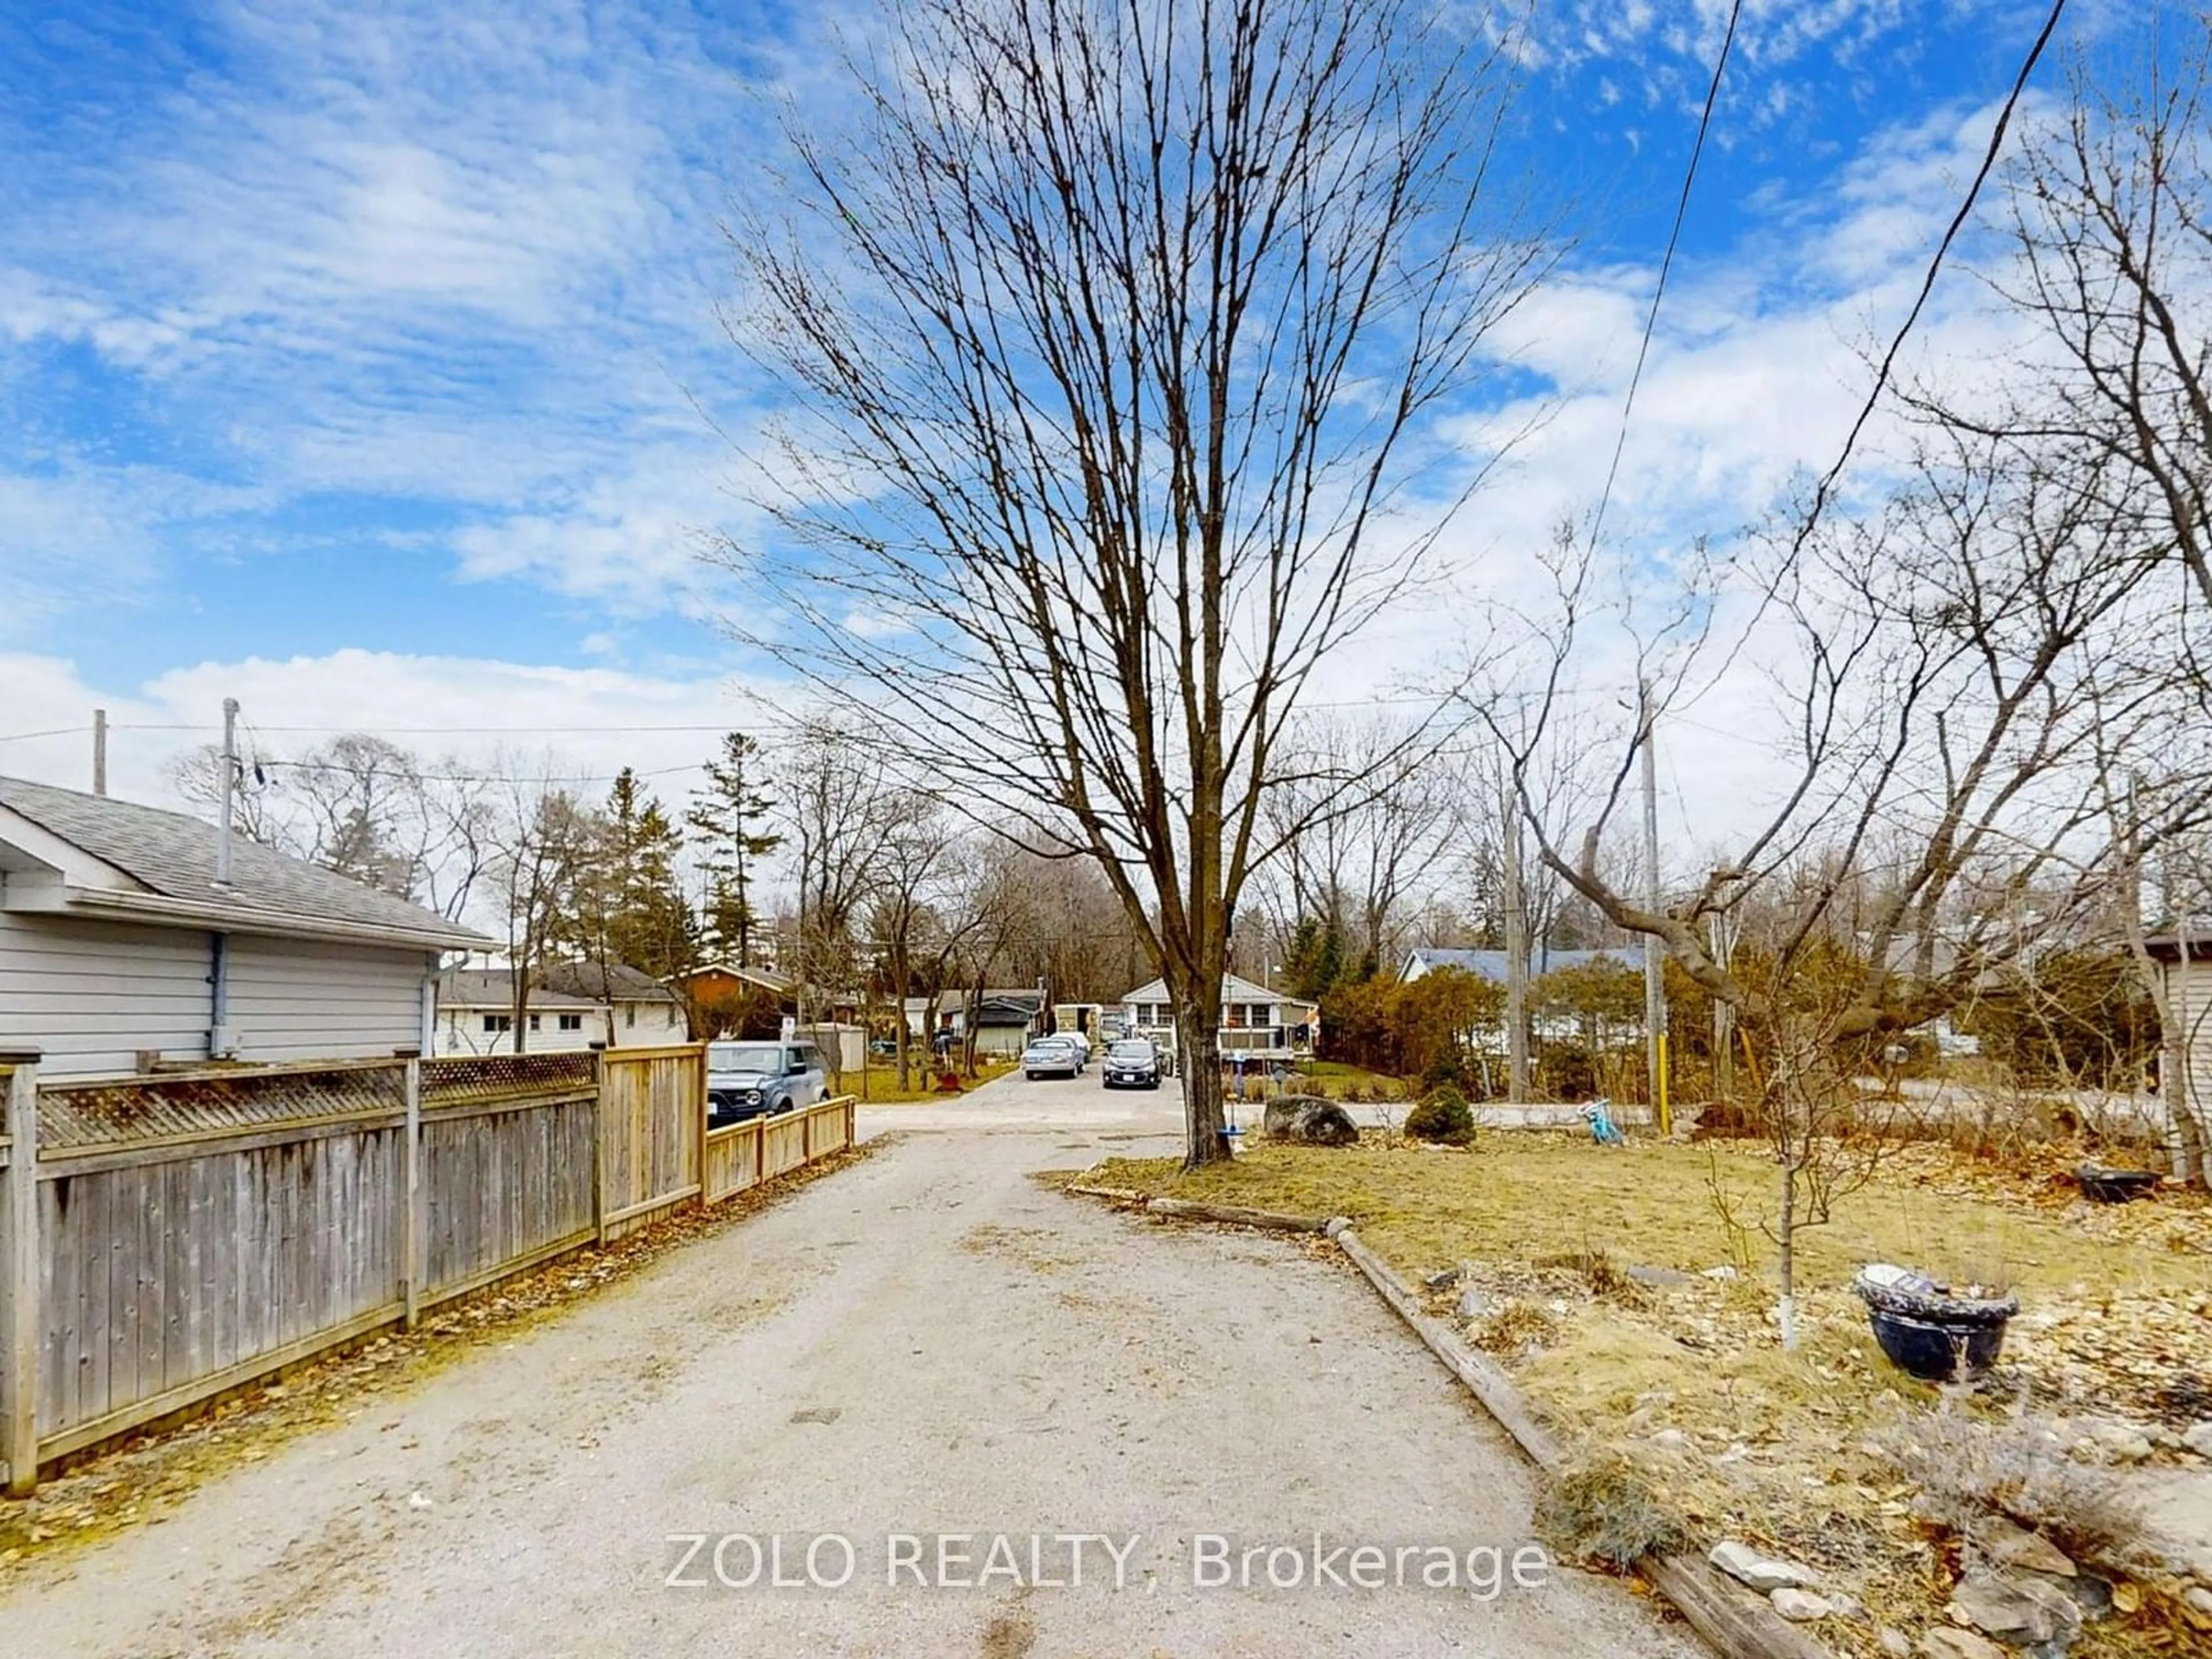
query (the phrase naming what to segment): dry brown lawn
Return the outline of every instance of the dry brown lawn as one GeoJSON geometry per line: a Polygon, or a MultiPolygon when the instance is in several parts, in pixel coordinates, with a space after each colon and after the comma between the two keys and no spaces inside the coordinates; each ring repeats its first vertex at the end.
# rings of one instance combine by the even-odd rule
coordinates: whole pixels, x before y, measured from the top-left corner
{"type": "MultiPolygon", "coordinates": [[[[1865,1443],[1869,1435],[1936,1396],[1886,1362],[1847,1285],[1863,1262],[1896,1260],[1959,1279],[2008,1283],[2022,1297],[2001,1374],[2011,1399],[1976,1407],[2121,1412],[2139,1421],[2180,1425],[2208,1411],[2201,1393],[2212,1350],[2212,1212],[2200,1194],[2113,1208],[2081,1203],[2057,1152],[2041,1169],[1999,1170],[1933,1146],[1900,1149],[1869,1187],[1840,1200],[1830,1223],[1798,1232],[1797,1283],[1804,1336],[1796,1353],[1783,1352],[1772,1320],[1774,1168],[1753,1146],[1732,1143],[1599,1149],[1580,1136],[1501,1131],[1462,1152],[1391,1143],[1334,1151],[1258,1144],[1234,1163],[1185,1176],[1172,1162],[1109,1160],[1088,1177],[1101,1184],[1316,1216],[1342,1215],[1410,1281],[1461,1267],[1489,1300],[1485,1316],[1461,1316],[1455,1289],[1434,1299],[1471,1340],[1504,1358],[1539,1407],[1585,1444],[1626,1449],[1663,1498],[1705,1539],[1736,1535],[1796,1556],[1909,1628],[1933,1617],[1932,1593],[1947,1583],[1942,1547],[1911,1514],[1911,1488],[1865,1443]],[[1684,1285],[1650,1287],[1626,1279],[1631,1264],[1698,1274],[1684,1285]],[[2156,1334],[2148,1345],[2124,1339],[2131,1323],[2156,1334]],[[1733,1267],[1734,1280],[1701,1275],[1733,1267]]],[[[2095,1626],[2081,1654],[2136,1653],[2139,1630],[2095,1626]]],[[[1872,1628],[1831,1624],[1821,1634],[1839,1648],[1874,1653],[1872,1628]]]]}

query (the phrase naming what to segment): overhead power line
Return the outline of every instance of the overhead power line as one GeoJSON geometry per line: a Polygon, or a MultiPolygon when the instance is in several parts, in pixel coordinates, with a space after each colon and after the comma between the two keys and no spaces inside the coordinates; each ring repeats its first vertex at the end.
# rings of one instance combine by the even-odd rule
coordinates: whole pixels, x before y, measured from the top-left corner
{"type": "MultiPolygon", "coordinates": [[[[687,723],[587,726],[392,726],[358,722],[344,726],[286,725],[257,726],[260,732],[295,735],[370,734],[556,736],[606,734],[726,732],[732,728],[729,722],[705,724],[687,723]]],[[[189,722],[172,723],[118,722],[110,729],[154,732],[219,732],[220,725],[189,722]]]]}
{"type": "Polygon", "coordinates": [[[1817,526],[1833,490],[1887,386],[1905,343],[1923,311],[1950,248],[1970,216],[2001,153],[2003,142],[2031,76],[2052,38],[2064,10],[2067,0],[2055,0],[2004,101],[1979,166],[1960,205],[1948,224],[1930,261],[1912,307],[1892,341],[1878,370],[1877,376],[1849,432],[1839,454],[1819,483],[1812,506],[1795,539],[1793,552],[1800,551],[1817,526]]]}
{"type": "Polygon", "coordinates": [[[1740,21],[1742,0],[1734,0],[1705,100],[1628,386],[1615,446],[1589,535],[1590,544],[1596,545],[1623,457],[1636,398],[1656,328],[1656,323],[1686,217],[1696,174],[1740,21]]]}
{"type": "Polygon", "coordinates": [[[88,726],[78,726],[69,727],[9,734],[0,737],[0,743],[9,743],[63,736],[78,735],[88,732],[94,729],[88,726]]]}

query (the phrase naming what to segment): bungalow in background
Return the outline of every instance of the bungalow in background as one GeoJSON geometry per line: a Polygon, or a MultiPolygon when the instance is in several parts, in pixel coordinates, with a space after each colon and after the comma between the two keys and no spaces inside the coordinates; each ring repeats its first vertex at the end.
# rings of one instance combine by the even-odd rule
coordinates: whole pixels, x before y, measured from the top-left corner
{"type": "MultiPolygon", "coordinates": [[[[988,1055],[1018,1054],[1033,1037],[1042,1034],[1048,1016],[1042,993],[1033,988],[987,988],[977,1001],[974,1026],[975,1053],[988,1055]]],[[[934,1035],[925,1029],[930,1006],[927,998],[910,997],[904,1000],[903,1011],[909,1034],[917,1039],[948,1036],[952,1042],[964,1046],[969,1035],[969,993],[950,989],[937,999],[937,1027],[934,1035]]]]}
{"type": "Polygon", "coordinates": [[[759,966],[744,967],[724,961],[708,963],[678,979],[678,988],[690,1009],[693,1029],[702,1039],[728,1038],[773,1039],[780,1036],[781,1018],[798,1014],[796,988],[781,975],[759,966]]]}
{"type": "MultiPolygon", "coordinates": [[[[552,963],[532,975],[526,1010],[525,1052],[576,1051],[592,1048],[651,1047],[689,1041],[689,1018],[677,995],[650,975],[624,964],[552,963]]],[[[514,973],[507,969],[449,969],[439,981],[436,1051],[442,1054],[484,1054],[514,1050],[514,973]]]]}
{"type": "MultiPolygon", "coordinates": [[[[1507,954],[1504,950],[1464,949],[1424,946],[1411,950],[1398,975],[1401,982],[1411,982],[1439,968],[1455,968],[1502,986],[1507,979],[1507,954]]],[[[1642,971],[1641,950],[1557,950],[1540,945],[1530,948],[1528,970],[1532,980],[1550,972],[1600,963],[1616,963],[1642,971]]]]}
{"type": "MultiPolygon", "coordinates": [[[[1319,1004],[1273,991],[1234,975],[1224,975],[1218,1042],[1223,1058],[1277,1060],[1304,1059],[1312,1054],[1319,1030],[1319,1004]]],[[[1149,1037],[1162,1049],[1172,1052],[1176,1043],[1174,1007],[1163,980],[1158,978],[1127,994],[1121,1002],[1133,1036],[1149,1037]]]]}
{"type": "Polygon", "coordinates": [[[233,834],[223,880],[221,830],[192,817],[41,784],[0,777],[0,1044],[41,1049],[44,1077],[109,1076],[198,1062],[270,1062],[386,1057],[432,1051],[438,966],[448,952],[486,949],[494,941],[425,908],[233,834]]]}

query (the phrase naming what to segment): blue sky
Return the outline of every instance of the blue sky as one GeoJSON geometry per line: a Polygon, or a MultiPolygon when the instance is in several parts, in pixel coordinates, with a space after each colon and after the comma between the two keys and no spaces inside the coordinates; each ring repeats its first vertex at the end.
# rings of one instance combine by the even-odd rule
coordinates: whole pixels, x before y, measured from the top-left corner
{"type": "MultiPolygon", "coordinates": [[[[0,0],[0,737],[85,721],[96,702],[143,728],[212,720],[222,695],[240,695],[274,752],[313,740],[287,725],[532,726],[583,772],[635,760],[673,777],[704,739],[675,732],[591,738],[577,726],[718,724],[742,716],[730,693],[758,676],[714,629],[714,580],[695,556],[701,533],[733,520],[743,484],[700,407],[742,430],[758,395],[712,316],[726,276],[717,216],[730,191],[757,189],[763,88],[834,109],[828,14],[823,9],[409,0],[367,7],[295,0],[141,7],[0,0]]],[[[1615,505],[1632,532],[1663,538],[1741,525],[1795,466],[1823,459],[1850,406],[1857,347],[1897,317],[2039,16],[2005,0],[1749,0],[1615,505]]],[[[1726,0],[1540,2],[1528,35],[1520,158],[1568,207],[1577,251],[1510,342],[1552,403],[1550,422],[1467,533],[1510,545],[1595,493],[1726,0]]],[[[82,783],[82,744],[75,737],[0,744],[0,769],[82,783]]],[[[190,734],[118,735],[124,781],[157,796],[160,763],[190,734]]]]}

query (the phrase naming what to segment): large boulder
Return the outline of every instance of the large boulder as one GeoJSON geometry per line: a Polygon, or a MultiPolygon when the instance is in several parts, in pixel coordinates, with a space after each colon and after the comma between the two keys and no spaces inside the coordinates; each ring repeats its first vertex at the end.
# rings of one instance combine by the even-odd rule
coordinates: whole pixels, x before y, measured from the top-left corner
{"type": "Polygon", "coordinates": [[[1358,1141],[1358,1127],[1341,1105],[1323,1097],[1291,1095],[1277,1097],[1267,1103],[1264,1121],[1265,1133],[1272,1139],[1308,1145],[1341,1147],[1358,1141]]]}

